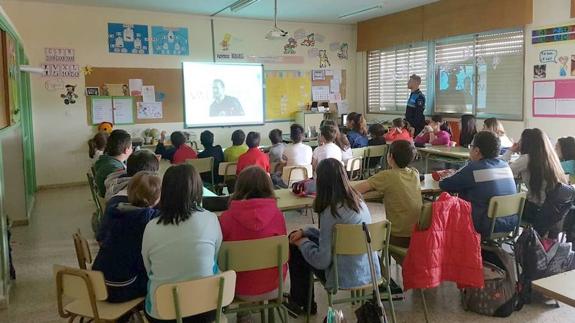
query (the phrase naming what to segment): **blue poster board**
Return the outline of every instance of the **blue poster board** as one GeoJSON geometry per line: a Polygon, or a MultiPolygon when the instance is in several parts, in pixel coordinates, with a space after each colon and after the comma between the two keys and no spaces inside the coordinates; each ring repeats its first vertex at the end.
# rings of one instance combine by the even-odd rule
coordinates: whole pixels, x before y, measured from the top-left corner
{"type": "Polygon", "coordinates": [[[185,56],[189,55],[188,29],[183,27],[174,27],[152,26],[152,50],[153,54],[162,55],[180,55],[185,56]]]}
{"type": "Polygon", "coordinates": [[[108,23],[108,33],[109,53],[116,53],[139,54],[149,54],[148,25],[137,25],[117,23],[108,23]]]}

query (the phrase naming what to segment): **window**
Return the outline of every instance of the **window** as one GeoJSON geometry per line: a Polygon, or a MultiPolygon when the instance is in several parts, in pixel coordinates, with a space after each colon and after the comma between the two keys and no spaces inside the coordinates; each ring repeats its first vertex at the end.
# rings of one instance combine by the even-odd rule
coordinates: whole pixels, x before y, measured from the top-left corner
{"type": "Polygon", "coordinates": [[[507,31],[452,38],[438,41],[435,45],[435,81],[437,85],[435,89],[435,112],[453,114],[473,113],[480,117],[497,116],[501,118],[512,119],[521,118],[523,106],[523,76],[524,72],[523,59],[523,31],[507,31]]]}
{"type": "Polygon", "coordinates": [[[428,49],[427,44],[417,46],[412,46],[387,50],[372,51],[368,53],[368,112],[404,112],[410,91],[407,88],[407,82],[411,74],[416,74],[422,77],[422,82],[420,88],[425,94],[427,86],[427,67],[428,49]]]}
{"type": "Polygon", "coordinates": [[[409,92],[405,87],[409,75],[415,73],[422,77],[421,89],[427,97],[427,108],[434,113],[460,115],[468,112],[482,118],[495,116],[504,119],[521,119],[523,108],[524,40],[523,30],[493,32],[443,39],[415,46],[368,52],[368,112],[398,113],[404,111],[409,92]],[[434,82],[427,82],[428,77],[434,82]]]}

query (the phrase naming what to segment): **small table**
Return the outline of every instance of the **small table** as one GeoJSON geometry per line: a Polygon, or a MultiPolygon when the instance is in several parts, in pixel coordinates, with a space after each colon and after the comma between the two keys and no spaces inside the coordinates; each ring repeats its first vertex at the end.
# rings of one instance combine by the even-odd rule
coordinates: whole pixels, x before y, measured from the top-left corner
{"type": "Polygon", "coordinates": [[[417,148],[418,152],[425,158],[425,172],[428,173],[428,163],[430,159],[443,162],[463,163],[469,159],[469,149],[464,147],[433,146],[427,147],[417,148]]]}
{"type": "Polygon", "coordinates": [[[546,296],[557,300],[573,307],[575,307],[575,270],[566,272],[533,281],[532,284],[533,289],[541,293],[546,296]]]}

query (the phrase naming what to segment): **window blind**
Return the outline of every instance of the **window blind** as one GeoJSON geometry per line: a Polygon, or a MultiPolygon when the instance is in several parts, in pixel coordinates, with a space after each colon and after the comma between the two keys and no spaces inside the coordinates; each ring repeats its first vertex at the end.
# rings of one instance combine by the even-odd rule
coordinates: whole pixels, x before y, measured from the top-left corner
{"type": "Polygon", "coordinates": [[[405,107],[410,93],[407,87],[407,82],[411,74],[417,74],[423,79],[420,88],[425,94],[427,87],[427,66],[428,48],[426,43],[425,45],[413,46],[383,50],[370,51],[368,54],[368,79],[367,83],[368,97],[368,108],[369,112],[401,112],[405,111],[405,107]]]}

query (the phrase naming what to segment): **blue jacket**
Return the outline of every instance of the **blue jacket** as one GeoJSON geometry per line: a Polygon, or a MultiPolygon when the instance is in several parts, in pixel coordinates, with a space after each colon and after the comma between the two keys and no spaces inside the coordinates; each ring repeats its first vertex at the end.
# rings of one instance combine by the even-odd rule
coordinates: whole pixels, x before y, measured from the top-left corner
{"type": "Polygon", "coordinates": [[[367,147],[368,145],[368,138],[353,130],[352,130],[347,133],[347,137],[350,143],[352,149],[354,148],[358,148],[367,147]]]}
{"type": "MultiPolygon", "coordinates": [[[[319,220],[321,224],[319,230],[313,227],[304,230],[304,236],[309,237],[315,237],[319,238],[319,245],[310,240],[305,240],[299,247],[304,259],[313,267],[320,270],[325,270],[326,280],[326,288],[329,289],[335,288],[335,268],[333,268],[332,249],[332,237],[334,225],[339,224],[352,224],[371,223],[371,217],[368,208],[364,202],[361,202],[361,208],[359,213],[344,207],[338,208],[339,217],[334,217],[329,208],[320,213],[319,220]]],[[[338,266],[339,288],[349,288],[361,286],[371,283],[371,279],[368,259],[366,255],[357,255],[352,256],[339,256],[337,264],[338,266]]],[[[377,277],[380,277],[380,268],[378,258],[374,252],[373,257],[377,277]]]]}
{"type": "MultiPolygon", "coordinates": [[[[103,272],[110,296],[114,298],[109,287],[135,288],[135,285],[142,286],[142,281],[147,282],[147,275],[141,254],[142,239],[145,227],[150,220],[158,215],[158,209],[136,207],[122,201],[127,197],[119,196],[111,199],[106,210],[102,223],[97,236],[101,246],[92,268],[103,272]]],[[[142,294],[136,296],[145,296],[145,288],[142,294]]]]}
{"type": "MultiPolygon", "coordinates": [[[[451,176],[444,179],[439,182],[439,187],[443,190],[452,193],[458,193],[460,198],[470,202],[472,206],[472,216],[475,230],[482,235],[482,238],[486,238],[490,231],[490,226],[491,222],[487,216],[490,199],[495,196],[509,195],[517,193],[513,174],[507,162],[497,158],[492,159],[484,159],[477,161],[471,161],[451,176]]],[[[495,228],[494,232],[501,232],[510,231],[517,223],[517,215],[511,215],[498,219],[495,228]]]]}

